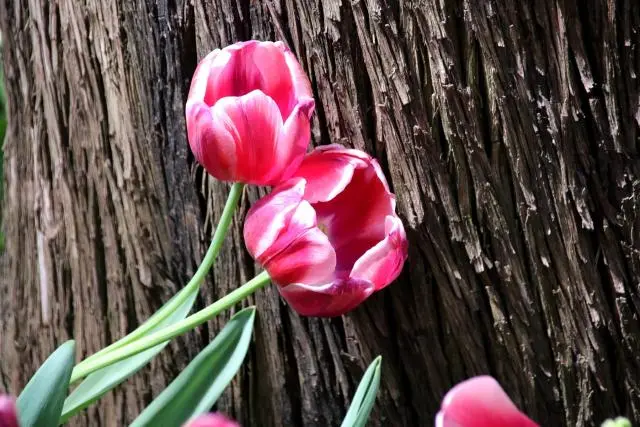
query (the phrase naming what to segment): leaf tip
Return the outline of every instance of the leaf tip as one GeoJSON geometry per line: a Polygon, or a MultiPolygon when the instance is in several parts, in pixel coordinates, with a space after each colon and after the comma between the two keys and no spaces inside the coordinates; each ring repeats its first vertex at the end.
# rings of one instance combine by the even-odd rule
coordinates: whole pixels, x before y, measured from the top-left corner
{"type": "Polygon", "coordinates": [[[251,317],[251,321],[255,317],[256,307],[257,306],[251,306],[244,308],[239,311],[235,313],[233,317],[237,317],[246,316],[251,317]]]}

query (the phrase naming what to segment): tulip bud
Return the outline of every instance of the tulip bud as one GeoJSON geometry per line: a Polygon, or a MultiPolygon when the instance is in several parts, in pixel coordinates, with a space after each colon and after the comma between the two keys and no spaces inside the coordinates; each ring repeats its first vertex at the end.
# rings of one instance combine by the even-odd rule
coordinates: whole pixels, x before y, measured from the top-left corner
{"type": "Polygon", "coordinates": [[[292,179],[276,188],[273,192],[256,203],[249,211],[244,226],[245,243],[249,252],[267,271],[283,296],[294,310],[303,315],[329,317],[341,315],[353,309],[372,294],[390,284],[400,273],[407,256],[407,242],[403,225],[395,211],[395,199],[376,160],[363,152],[336,145],[319,147],[306,157],[292,179]]]}
{"type": "Polygon", "coordinates": [[[462,382],[451,389],[444,398],[436,418],[436,427],[491,427],[495,426],[510,427],[538,427],[538,425],[521,412],[518,409],[495,379],[489,376],[478,376],[462,382]]]}
{"type": "Polygon", "coordinates": [[[240,427],[240,425],[234,421],[229,419],[223,415],[219,413],[211,413],[209,414],[202,415],[194,419],[187,423],[184,427],[240,427]]]}
{"type": "Polygon", "coordinates": [[[308,78],[293,54],[282,42],[259,42],[254,40],[235,44],[210,52],[198,65],[193,77],[186,105],[186,119],[189,143],[196,158],[210,174],[220,180],[241,182],[259,185],[275,185],[289,178],[301,163],[310,141],[310,120],[314,107],[313,95],[308,78]]]}
{"type": "Polygon", "coordinates": [[[13,397],[5,395],[0,395],[0,427],[19,427],[18,418],[15,401],[13,397]]]}

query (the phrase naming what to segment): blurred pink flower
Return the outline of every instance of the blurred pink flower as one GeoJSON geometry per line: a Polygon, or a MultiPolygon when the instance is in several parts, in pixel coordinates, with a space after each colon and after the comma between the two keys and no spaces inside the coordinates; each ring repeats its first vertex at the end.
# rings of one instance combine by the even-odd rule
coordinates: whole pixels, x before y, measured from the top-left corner
{"type": "Polygon", "coordinates": [[[210,413],[208,414],[202,415],[195,418],[183,426],[185,427],[240,427],[240,425],[236,422],[219,413],[210,413]]]}
{"type": "Polygon", "coordinates": [[[447,393],[442,402],[440,411],[436,417],[436,427],[538,427],[538,425],[521,412],[518,409],[495,379],[489,376],[477,376],[458,384],[447,393]]]}
{"type": "Polygon", "coordinates": [[[353,309],[373,293],[387,286],[399,275],[407,256],[407,241],[403,225],[395,211],[395,200],[377,161],[359,150],[347,149],[338,144],[318,148],[307,155],[293,178],[256,203],[250,210],[245,221],[244,232],[245,242],[250,253],[267,271],[291,307],[302,315],[330,317],[340,315],[353,309]]]}
{"type": "Polygon", "coordinates": [[[253,40],[238,43],[210,52],[200,63],[194,73],[186,106],[186,118],[189,143],[196,158],[211,175],[221,180],[241,182],[260,185],[275,185],[289,178],[298,167],[304,156],[310,141],[310,118],[314,109],[313,95],[308,78],[293,54],[282,42],[261,42],[253,40]]]}
{"type": "Polygon", "coordinates": [[[19,427],[18,418],[15,399],[11,396],[5,395],[0,394],[0,427],[19,427]]]}

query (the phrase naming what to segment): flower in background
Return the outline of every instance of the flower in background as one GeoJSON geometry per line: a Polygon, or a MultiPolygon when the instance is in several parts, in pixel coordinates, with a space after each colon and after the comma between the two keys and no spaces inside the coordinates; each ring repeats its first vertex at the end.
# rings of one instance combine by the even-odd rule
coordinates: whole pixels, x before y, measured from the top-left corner
{"type": "Polygon", "coordinates": [[[477,376],[458,384],[447,393],[442,402],[440,410],[436,417],[436,427],[492,427],[496,426],[509,427],[537,427],[538,425],[521,412],[518,409],[495,379],[489,376],[477,376]]]}
{"type": "Polygon", "coordinates": [[[244,237],[249,252],[267,271],[291,307],[302,315],[328,317],[341,315],[357,306],[373,293],[387,286],[399,275],[407,256],[407,242],[403,225],[395,211],[395,199],[377,161],[359,150],[347,149],[339,145],[318,147],[305,158],[293,178],[256,203],[249,211],[244,226],[244,237]]]}
{"type": "Polygon", "coordinates": [[[19,427],[17,412],[15,401],[13,397],[5,395],[0,394],[0,427],[19,427]]]}
{"type": "Polygon", "coordinates": [[[224,181],[236,181],[259,185],[275,185],[290,177],[300,165],[310,141],[310,118],[314,109],[314,102],[309,80],[293,54],[282,42],[259,42],[254,40],[238,43],[209,53],[199,64],[193,76],[186,106],[186,119],[189,143],[196,158],[212,176],[224,181]]]}
{"type": "Polygon", "coordinates": [[[200,415],[189,422],[183,427],[241,427],[238,423],[230,419],[219,413],[209,413],[211,414],[200,415]]]}

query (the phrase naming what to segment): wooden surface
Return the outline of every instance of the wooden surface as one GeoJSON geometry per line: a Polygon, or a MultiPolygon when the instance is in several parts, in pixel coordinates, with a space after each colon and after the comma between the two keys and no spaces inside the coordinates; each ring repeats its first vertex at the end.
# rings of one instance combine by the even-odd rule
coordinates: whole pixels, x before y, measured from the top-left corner
{"type": "MultiPolygon", "coordinates": [[[[318,100],[312,135],[315,144],[336,142],[363,149],[379,158],[391,182],[410,240],[410,259],[399,280],[351,314],[335,319],[301,318],[286,307],[272,286],[248,302],[259,308],[254,344],[241,372],[219,402],[220,408],[248,426],[338,426],[366,364],[382,353],[384,375],[371,426],[430,426],[443,394],[455,383],[473,374],[492,373],[520,406],[542,425],[590,426],[619,413],[640,420],[640,152],[640,8],[635,0],[543,0],[532,2],[405,0],[196,0],[192,1],[0,0],[0,14],[10,119],[5,154],[7,248],[0,283],[0,387],[17,392],[54,347],[72,336],[78,341],[78,357],[87,356],[143,321],[186,282],[203,256],[229,187],[206,178],[189,153],[183,115],[190,77],[199,58],[216,47],[251,38],[284,40],[295,52],[310,76],[318,100]]],[[[125,426],[223,325],[225,316],[177,341],[145,370],[73,422],[77,425],[125,426]]],[[[243,214],[259,193],[249,190],[199,304],[209,303],[254,275],[257,269],[244,250],[240,230],[243,214]]]]}

